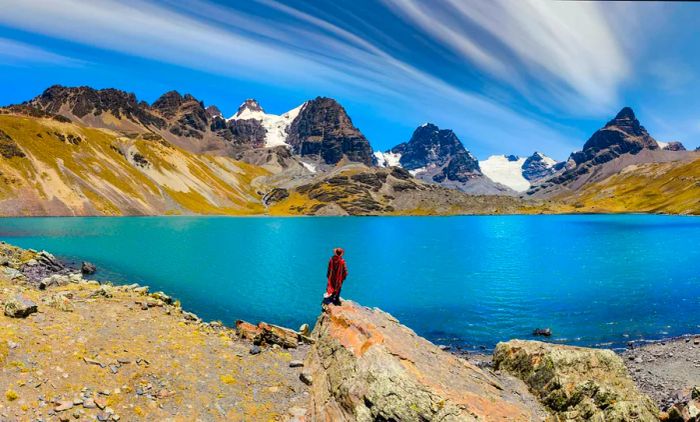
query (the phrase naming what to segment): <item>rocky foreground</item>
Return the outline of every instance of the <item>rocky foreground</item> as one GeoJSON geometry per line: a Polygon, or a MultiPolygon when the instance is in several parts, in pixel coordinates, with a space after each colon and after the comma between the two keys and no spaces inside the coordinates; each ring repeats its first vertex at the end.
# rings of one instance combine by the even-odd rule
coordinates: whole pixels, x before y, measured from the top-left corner
{"type": "Polygon", "coordinates": [[[146,286],[112,286],[85,279],[80,273],[64,268],[52,276],[45,274],[51,255],[0,245],[0,300],[2,304],[0,333],[0,421],[137,420],[157,421],[232,420],[258,421],[291,419],[293,414],[304,415],[308,388],[299,378],[300,364],[309,347],[300,342],[296,348],[286,348],[273,344],[255,346],[250,340],[239,337],[235,329],[227,328],[216,322],[206,323],[180,308],[179,304],[163,293],[149,293],[146,286]]]}
{"type": "Polygon", "coordinates": [[[162,292],[150,293],[145,285],[113,286],[84,278],[95,268],[84,264],[82,271],[66,267],[49,253],[16,248],[2,243],[0,247],[0,297],[2,316],[0,339],[0,421],[140,420],[341,421],[650,421],[662,420],[697,421],[700,414],[699,344],[692,338],[630,350],[621,356],[608,350],[571,347],[532,341],[514,340],[499,344],[490,363],[456,356],[426,341],[385,312],[345,301],[342,306],[324,307],[312,333],[305,326],[296,331],[264,323],[255,325],[240,320],[234,330],[216,322],[203,322],[162,292]]]}

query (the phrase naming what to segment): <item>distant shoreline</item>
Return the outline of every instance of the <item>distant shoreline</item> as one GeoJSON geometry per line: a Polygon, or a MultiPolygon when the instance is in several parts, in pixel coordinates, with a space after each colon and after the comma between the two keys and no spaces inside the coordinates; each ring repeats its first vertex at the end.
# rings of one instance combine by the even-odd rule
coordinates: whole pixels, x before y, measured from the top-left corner
{"type": "Polygon", "coordinates": [[[347,215],[282,215],[260,214],[239,215],[221,214],[153,214],[111,215],[0,215],[0,221],[7,219],[27,219],[50,218],[93,218],[97,219],[122,218],[220,218],[235,219],[258,218],[376,218],[402,218],[406,217],[423,218],[452,217],[499,217],[522,216],[656,216],[689,217],[699,218],[700,215],[690,214],[651,213],[635,212],[603,213],[584,212],[580,213],[563,212],[561,213],[492,213],[456,214],[422,214],[418,215],[408,214],[347,215]]]}

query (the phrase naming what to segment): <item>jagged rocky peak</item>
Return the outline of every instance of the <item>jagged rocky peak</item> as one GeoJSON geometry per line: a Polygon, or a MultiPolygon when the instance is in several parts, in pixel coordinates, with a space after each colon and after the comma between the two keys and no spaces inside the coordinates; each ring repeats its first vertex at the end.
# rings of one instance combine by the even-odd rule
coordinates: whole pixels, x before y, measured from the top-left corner
{"type": "Polygon", "coordinates": [[[260,113],[261,114],[265,114],[264,109],[260,105],[257,100],[253,99],[246,99],[239,107],[233,118],[244,118],[251,115],[260,113]]]}
{"type": "Polygon", "coordinates": [[[81,119],[89,115],[99,116],[108,111],[118,119],[125,118],[147,126],[151,125],[161,127],[164,122],[149,112],[147,103],[137,101],[135,94],[112,88],[97,90],[88,86],[72,87],[67,87],[59,85],[55,85],[46,89],[43,93],[26,103],[28,105],[42,110],[51,113],[64,115],[69,118],[74,117],[81,119]]]}
{"type": "Polygon", "coordinates": [[[169,91],[161,96],[152,104],[151,108],[167,119],[169,124],[168,131],[176,136],[193,137],[199,139],[203,139],[203,134],[209,127],[209,117],[202,102],[189,94],[182,95],[176,91],[169,91]]]}
{"type": "Polygon", "coordinates": [[[525,179],[529,181],[533,181],[545,179],[561,168],[561,164],[556,162],[556,161],[540,152],[535,152],[525,160],[522,166],[522,174],[525,179]]]}
{"type": "Polygon", "coordinates": [[[619,111],[615,117],[594,133],[585,143],[582,150],[572,153],[565,165],[565,170],[560,174],[555,175],[544,183],[533,187],[528,194],[554,192],[558,185],[571,185],[575,180],[579,186],[589,180],[590,175],[593,174],[605,164],[625,154],[635,155],[644,150],[659,150],[659,144],[646,130],[640,123],[630,107],[625,107],[619,111]]]}
{"type": "Polygon", "coordinates": [[[336,164],[345,158],[350,161],[363,163],[371,166],[374,162],[371,146],[366,138],[353,124],[345,109],[334,99],[322,97],[318,97],[305,103],[289,127],[287,141],[294,152],[300,155],[316,158],[327,164],[336,164]]]}
{"type": "Polygon", "coordinates": [[[432,123],[426,123],[417,128],[408,142],[398,145],[391,150],[392,153],[401,154],[399,162],[405,169],[419,171],[440,168],[438,172],[432,175],[432,181],[441,182],[446,180],[464,182],[476,177],[482,176],[478,161],[463,145],[451,129],[441,129],[432,123]]]}
{"type": "Polygon", "coordinates": [[[417,128],[408,142],[400,144],[393,148],[391,152],[401,154],[400,164],[407,170],[413,170],[425,167],[429,165],[442,165],[447,163],[453,156],[463,153],[469,154],[452,130],[446,129],[441,130],[435,125],[431,123],[425,123],[417,128]]]}
{"type": "Polygon", "coordinates": [[[186,108],[191,109],[199,109],[204,110],[203,103],[190,94],[181,95],[178,91],[173,90],[166,93],[161,96],[152,104],[152,108],[156,110],[164,116],[168,118],[172,118],[182,110],[186,108]]]}
{"type": "Polygon", "coordinates": [[[205,111],[206,111],[208,117],[213,119],[216,118],[223,118],[222,112],[221,111],[218,107],[214,105],[209,105],[211,106],[206,107],[205,111]]]}
{"type": "Polygon", "coordinates": [[[618,155],[626,152],[635,153],[643,149],[658,149],[658,143],[650,136],[646,130],[637,119],[633,111],[630,107],[624,107],[618,114],[601,129],[594,133],[584,145],[583,150],[584,153],[591,150],[595,151],[611,147],[616,149],[614,153],[618,155]]]}
{"type": "Polygon", "coordinates": [[[659,146],[662,150],[673,151],[685,151],[687,150],[683,144],[681,142],[677,141],[671,141],[667,142],[658,142],[659,146]]]}

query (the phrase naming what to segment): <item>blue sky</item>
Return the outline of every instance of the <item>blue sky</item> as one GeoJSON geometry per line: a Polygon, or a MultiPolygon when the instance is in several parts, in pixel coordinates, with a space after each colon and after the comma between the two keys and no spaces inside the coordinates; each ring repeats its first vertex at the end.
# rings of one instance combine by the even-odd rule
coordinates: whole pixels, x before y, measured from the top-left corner
{"type": "Polygon", "coordinates": [[[692,149],[700,144],[700,3],[623,3],[517,1],[413,0],[340,1],[310,0],[253,0],[222,2],[199,0],[100,0],[24,1],[0,0],[0,104],[16,103],[31,98],[53,84],[113,87],[129,91],[150,102],[169,89],[187,92],[231,115],[245,98],[256,98],[268,112],[282,113],[317,95],[338,98],[375,148],[383,150],[408,139],[416,126],[427,121],[455,131],[466,147],[482,159],[494,153],[528,155],[537,150],[563,160],[623,106],[630,105],[653,136],[662,141],[679,140],[692,149]]]}

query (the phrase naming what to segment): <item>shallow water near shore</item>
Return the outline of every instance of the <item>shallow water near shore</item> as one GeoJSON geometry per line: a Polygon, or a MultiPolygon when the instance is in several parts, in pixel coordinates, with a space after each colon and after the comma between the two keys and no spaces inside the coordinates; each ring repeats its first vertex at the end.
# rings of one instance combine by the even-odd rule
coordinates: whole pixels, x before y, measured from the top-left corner
{"type": "Polygon", "coordinates": [[[435,343],[462,346],[469,349],[492,348],[497,341],[530,337],[533,328],[551,327],[551,341],[587,346],[620,347],[632,340],[653,339],[700,332],[700,219],[691,217],[635,215],[570,215],[564,216],[369,217],[323,218],[127,217],[103,218],[0,218],[0,239],[25,248],[45,249],[67,260],[89,260],[98,265],[97,279],[149,285],[152,290],[162,290],[181,300],[185,308],[208,320],[221,320],[228,325],[239,319],[270,322],[292,327],[316,321],[325,287],[325,268],[333,246],[344,246],[350,272],[342,296],[369,306],[378,306],[435,343]]]}

